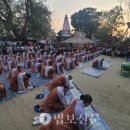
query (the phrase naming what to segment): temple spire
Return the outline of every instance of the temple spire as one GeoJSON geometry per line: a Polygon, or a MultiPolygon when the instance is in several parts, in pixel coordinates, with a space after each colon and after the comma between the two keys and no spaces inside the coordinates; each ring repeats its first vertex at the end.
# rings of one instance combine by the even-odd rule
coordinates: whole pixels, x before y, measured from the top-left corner
{"type": "Polygon", "coordinates": [[[65,37],[70,37],[71,35],[70,31],[70,27],[68,17],[69,16],[65,15],[63,26],[62,31],[62,36],[65,37]]]}

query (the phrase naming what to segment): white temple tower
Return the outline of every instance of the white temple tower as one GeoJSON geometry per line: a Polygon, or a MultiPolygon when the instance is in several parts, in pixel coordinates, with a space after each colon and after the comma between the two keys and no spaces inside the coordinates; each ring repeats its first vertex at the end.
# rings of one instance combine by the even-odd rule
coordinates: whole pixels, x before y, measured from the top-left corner
{"type": "Polygon", "coordinates": [[[69,16],[65,15],[63,26],[62,31],[62,37],[71,37],[70,27],[68,17],[69,16]]]}

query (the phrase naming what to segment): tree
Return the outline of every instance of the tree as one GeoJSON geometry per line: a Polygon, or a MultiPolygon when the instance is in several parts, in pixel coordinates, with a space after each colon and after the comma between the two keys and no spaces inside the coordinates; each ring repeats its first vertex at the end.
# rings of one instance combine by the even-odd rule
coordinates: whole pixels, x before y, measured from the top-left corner
{"type": "Polygon", "coordinates": [[[91,38],[92,36],[93,35],[94,35],[98,29],[100,24],[99,21],[99,16],[101,15],[100,12],[97,12],[96,9],[92,8],[86,8],[84,9],[79,11],[75,13],[71,16],[71,23],[73,27],[76,31],[82,31],[86,33],[86,35],[90,36],[91,38]]]}
{"type": "Polygon", "coordinates": [[[96,37],[100,39],[104,42],[108,40],[111,37],[118,36],[122,36],[124,34],[122,26],[123,28],[124,24],[124,20],[122,8],[118,6],[117,6],[112,9],[108,11],[103,11],[101,16],[100,17],[100,26],[96,34],[96,37]]]}
{"type": "Polygon", "coordinates": [[[51,26],[51,13],[46,6],[42,1],[28,0],[0,0],[0,28],[2,28],[0,34],[8,36],[9,34],[9,32],[13,32],[16,38],[20,38],[24,39],[28,37],[30,37],[36,39],[47,38],[49,34],[50,31],[52,31],[51,26]]]}
{"type": "Polygon", "coordinates": [[[62,37],[62,30],[61,30],[56,34],[60,37],[62,37]]]}

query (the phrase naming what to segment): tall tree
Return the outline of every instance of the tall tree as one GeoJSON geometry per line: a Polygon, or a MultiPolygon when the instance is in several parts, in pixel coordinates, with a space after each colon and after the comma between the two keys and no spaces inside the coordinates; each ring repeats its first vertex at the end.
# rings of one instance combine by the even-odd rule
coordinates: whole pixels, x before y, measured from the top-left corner
{"type": "Polygon", "coordinates": [[[103,11],[101,16],[100,19],[100,27],[96,34],[96,37],[102,39],[100,40],[105,41],[111,37],[115,36],[119,36],[123,35],[123,28],[121,28],[125,25],[124,22],[123,11],[121,7],[117,6],[112,9],[108,11],[103,11]]]}
{"type": "Polygon", "coordinates": [[[97,12],[96,9],[92,8],[86,8],[84,9],[79,11],[75,13],[71,16],[71,23],[74,29],[78,31],[84,31],[86,34],[87,35],[91,37],[94,33],[95,35],[96,30],[97,31],[100,24],[99,21],[100,12],[97,12]]]}
{"type": "Polygon", "coordinates": [[[47,38],[50,32],[52,31],[51,26],[51,13],[48,9],[46,5],[41,1],[31,0],[0,0],[0,28],[2,28],[0,34],[3,35],[7,35],[10,33],[8,32],[13,32],[16,38],[25,38],[29,37],[39,39],[43,38],[47,38]]]}

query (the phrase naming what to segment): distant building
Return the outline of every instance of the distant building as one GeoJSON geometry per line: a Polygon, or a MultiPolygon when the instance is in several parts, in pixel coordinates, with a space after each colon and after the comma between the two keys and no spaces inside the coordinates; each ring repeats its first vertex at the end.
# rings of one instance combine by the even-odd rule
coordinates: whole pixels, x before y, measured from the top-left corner
{"type": "Polygon", "coordinates": [[[68,17],[69,16],[65,15],[63,26],[62,31],[62,37],[68,37],[66,38],[71,37],[70,25],[69,22],[68,17]]]}

